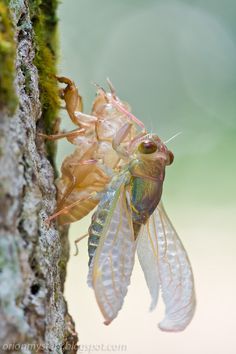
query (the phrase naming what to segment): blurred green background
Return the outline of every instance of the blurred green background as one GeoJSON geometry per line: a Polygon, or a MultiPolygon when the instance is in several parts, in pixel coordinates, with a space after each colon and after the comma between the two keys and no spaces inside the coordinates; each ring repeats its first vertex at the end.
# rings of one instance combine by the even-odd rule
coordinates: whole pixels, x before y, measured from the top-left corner
{"type": "MultiPolygon", "coordinates": [[[[175,153],[175,163],[167,169],[163,198],[167,209],[189,254],[195,275],[198,305],[194,320],[185,332],[178,334],[165,334],[157,330],[156,324],[163,314],[162,304],[153,314],[148,313],[149,297],[141,271],[137,264],[124,307],[116,320],[108,327],[104,326],[92,292],[86,285],[87,263],[87,241],[81,242],[79,257],[71,257],[68,269],[66,294],[71,312],[77,323],[81,345],[80,352],[86,352],[84,345],[112,345],[125,344],[127,354],[146,353],[217,354],[222,352],[232,354],[236,352],[235,334],[236,318],[235,298],[236,294],[235,273],[236,266],[235,211],[236,190],[235,186],[236,120],[236,29],[235,21],[236,2],[232,0],[167,1],[147,0],[66,0],[59,7],[61,52],[58,73],[72,78],[78,85],[85,102],[85,112],[89,112],[96,91],[90,82],[95,81],[104,86],[106,77],[110,78],[117,89],[119,97],[131,104],[134,114],[142,120],[150,131],[157,133],[164,141],[179,131],[183,133],[167,145],[175,153]]],[[[90,221],[90,217],[71,226],[71,245],[74,252],[73,240],[87,230],[90,221]]],[[[73,151],[73,146],[65,141],[58,144],[58,168],[66,155],[73,151]]],[[[72,126],[66,114],[62,112],[63,119],[62,128],[70,130],[72,126]]],[[[96,352],[105,352],[98,348],[96,352]]]]}

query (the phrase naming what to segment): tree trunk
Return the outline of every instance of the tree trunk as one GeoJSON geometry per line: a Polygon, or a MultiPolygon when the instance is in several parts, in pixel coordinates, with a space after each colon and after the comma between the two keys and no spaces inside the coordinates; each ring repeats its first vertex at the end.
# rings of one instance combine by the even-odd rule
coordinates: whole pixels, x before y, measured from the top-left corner
{"type": "Polygon", "coordinates": [[[69,251],[66,227],[59,231],[53,224],[49,226],[44,221],[55,211],[56,201],[56,191],[54,183],[54,169],[53,161],[55,148],[53,144],[47,145],[37,136],[37,132],[43,130],[48,133],[52,132],[58,107],[58,89],[55,77],[55,62],[56,14],[57,0],[0,0],[0,200],[0,344],[0,353],[76,353],[77,336],[74,331],[74,324],[67,310],[67,306],[63,294],[63,288],[69,251]]]}

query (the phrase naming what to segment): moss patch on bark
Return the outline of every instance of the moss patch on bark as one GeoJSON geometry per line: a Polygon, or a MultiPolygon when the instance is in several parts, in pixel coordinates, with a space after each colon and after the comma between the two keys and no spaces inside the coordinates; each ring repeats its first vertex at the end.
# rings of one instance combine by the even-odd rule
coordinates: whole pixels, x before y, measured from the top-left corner
{"type": "Polygon", "coordinates": [[[15,51],[16,51],[14,38],[14,34],[11,20],[9,10],[7,5],[8,1],[2,1],[0,4],[0,110],[6,109],[8,114],[11,116],[13,115],[17,106],[17,98],[15,92],[14,86],[15,70],[15,51]]]}
{"type": "MultiPolygon", "coordinates": [[[[46,133],[49,134],[53,133],[54,126],[60,104],[58,90],[58,84],[56,78],[56,72],[57,40],[57,24],[58,20],[56,15],[56,11],[58,4],[58,0],[41,1],[43,0],[29,0],[30,10],[30,14],[34,30],[35,54],[34,63],[38,70],[39,76],[39,81],[40,99],[42,107],[42,114],[44,122],[44,128],[46,133]]],[[[52,142],[46,142],[49,159],[55,154],[55,144],[52,142]]]]}

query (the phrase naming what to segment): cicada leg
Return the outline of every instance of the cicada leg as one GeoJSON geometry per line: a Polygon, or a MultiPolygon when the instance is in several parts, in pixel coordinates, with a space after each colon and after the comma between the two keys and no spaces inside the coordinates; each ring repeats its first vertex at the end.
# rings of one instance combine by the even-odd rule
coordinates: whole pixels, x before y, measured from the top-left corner
{"type": "Polygon", "coordinates": [[[82,127],[89,127],[92,125],[90,124],[95,124],[97,121],[98,120],[96,116],[83,113],[79,111],[75,111],[74,114],[73,122],[76,124],[81,126],[82,127]],[[82,119],[85,119],[85,121],[82,121],[82,119]]]}
{"type": "Polygon", "coordinates": [[[87,233],[85,234],[77,239],[76,239],[74,243],[75,243],[75,246],[76,250],[74,256],[77,256],[79,252],[78,247],[78,245],[77,244],[82,240],[90,234],[87,233]]]}
{"type": "Polygon", "coordinates": [[[67,111],[73,123],[77,125],[81,128],[91,127],[91,123],[97,122],[97,118],[94,116],[89,115],[82,113],[83,107],[82,97],[79,94],[78,90],[73,81],[66,77],[57,77],[57,80],[61,83],[66,84],[67,86],[59,91],[60,96],[65,102],[65,108],[67,111]]]}
{"type": "Polygon", "coordinates": [[[37,135],[46,139],[49,140],[53,141],[58,140],[64,138],[69,138],[76,137],[85,133],[85,129],[83,128],[78,128],[71,131],[63,133],[63,132],[57,134],[47,135],[42,133],[38,133],[37,135]]]}
{"type": "MultiPolygon", "coordinates": [[[[90,165],[94,165],[99,161],[95,159],[91,159],[89,160],[84,160],[80,162],[70,163],[70,166],[76,166],[74,167],[79,166],[90,165]]],[[[103,178],[103,179],[107,177],[107,175],[102,169],[98,167],[96,170],[96,174],[98,175],[97,179],[96,178],[95,176],[94,178],[95,180],[99,179],[99,178],[103,178]]]]}
{"type": "Polygon", "coordinates": [[[59,77],[61,76],[56,76],[56,79],[61,83],[67,84],[67,86],[69,86],[72,90],[73,86],[74,88],[75,86],[74,82],[70,79],[66,77],[63,76],[59,77]]]}
{"type": "Polygon", "coordinates": [[[129,154],[131,153],[134,146],[138,144],[139,140],[141,141],[146,134],[147,136],[147,132],[144,130],[140,132],[133,138],[132,139],[129,145],[129,154]]]}
{"type": "Polygon", "coordinates": [[[112,141],[112,146],[113,148],[121,158],[125,158],[125,159],[129,158],[129,156],[128,152],[125,148],[121,146],[122,141],[123,142],[130,132],[132,127],[132,124],[130,123],[126,123],[119,129],[112,141]]]}
{"type": "Polygon", "coordinates": [[[145,126],[144,126],[143,122],[142,122],[135,116],[130,112],[124,108],[120,102],[115,98],[112,95],[111,100],[111,102],[119,111],[123,113],[133,121],[139,126],[143,129],[145,130],[145,126]]]}
{"type": "Polygon", "coordinates": [[[106,80],[109,87],[111,93],[114,98],[118,97],[116,95],[116,90],[114,86],[108,77],[106,80]]]}
{"type": "Polygon", "coordinates": [[[55,213],[46,219],[45,222],[48,224],[53,220],[59,216],[63,214],[67,214],[70,210],[71,209],[79,204],[83,201],[86,200],[91,199],[98,195],[98,193],[96,192],[92,192],[80,198],[76,201],[68,205],[55,213]]]}
{"type": "Polygon", "coordinates": [[[66,105],[66,108],[72,120],[73,120],[72,117],[75,111],[82,111],[83,109],[83,103],[82,98],[79,94],[78,90],[74,82],[70,79],[66,77],[57,77],[57,80],[61,83],[65,84],[66,86],[65,88],[61,89],[60,89],[59,93],[61,98],[65,101],[66,105]]]}
{"type": "Polygon", "coordinates": [[[107,93],[104,88],[97,83],[96,82],[92,82],[92,83],[96,88],[97,89],[97,93],[99,93],[107,102],[109,101],[107,95],[107,93]]]}
{"type": "Polygon", "coordinates": [[[60,211],[60,210],[62,207],[62,206],[68,197],[69,197],[73,190],[75,186],[77,181],[76,177],[72,176],[72,180],[69,185],[66,189],[65,192],[62,197],[59,201],[58,203],[57,210],[60,211]]]}

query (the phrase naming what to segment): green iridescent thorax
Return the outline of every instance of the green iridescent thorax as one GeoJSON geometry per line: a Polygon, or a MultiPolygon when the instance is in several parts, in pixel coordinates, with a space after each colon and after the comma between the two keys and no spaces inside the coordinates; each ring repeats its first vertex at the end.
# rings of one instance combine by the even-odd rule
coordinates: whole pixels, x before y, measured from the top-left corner
{"type": "Polygon", "coordinates": [[[141,224],[145,224],[149,217],[153,213],[157,206],[161,198],[163,182],[165,173],[165,166],[158,162],[154,160],[146,160],[142,161],[138,160],[134,160],[131,164],[129,169],[132,175],[131,179],[130,188],[132,216],[135,235],[136,237],[141,226],[141,224]]]}

